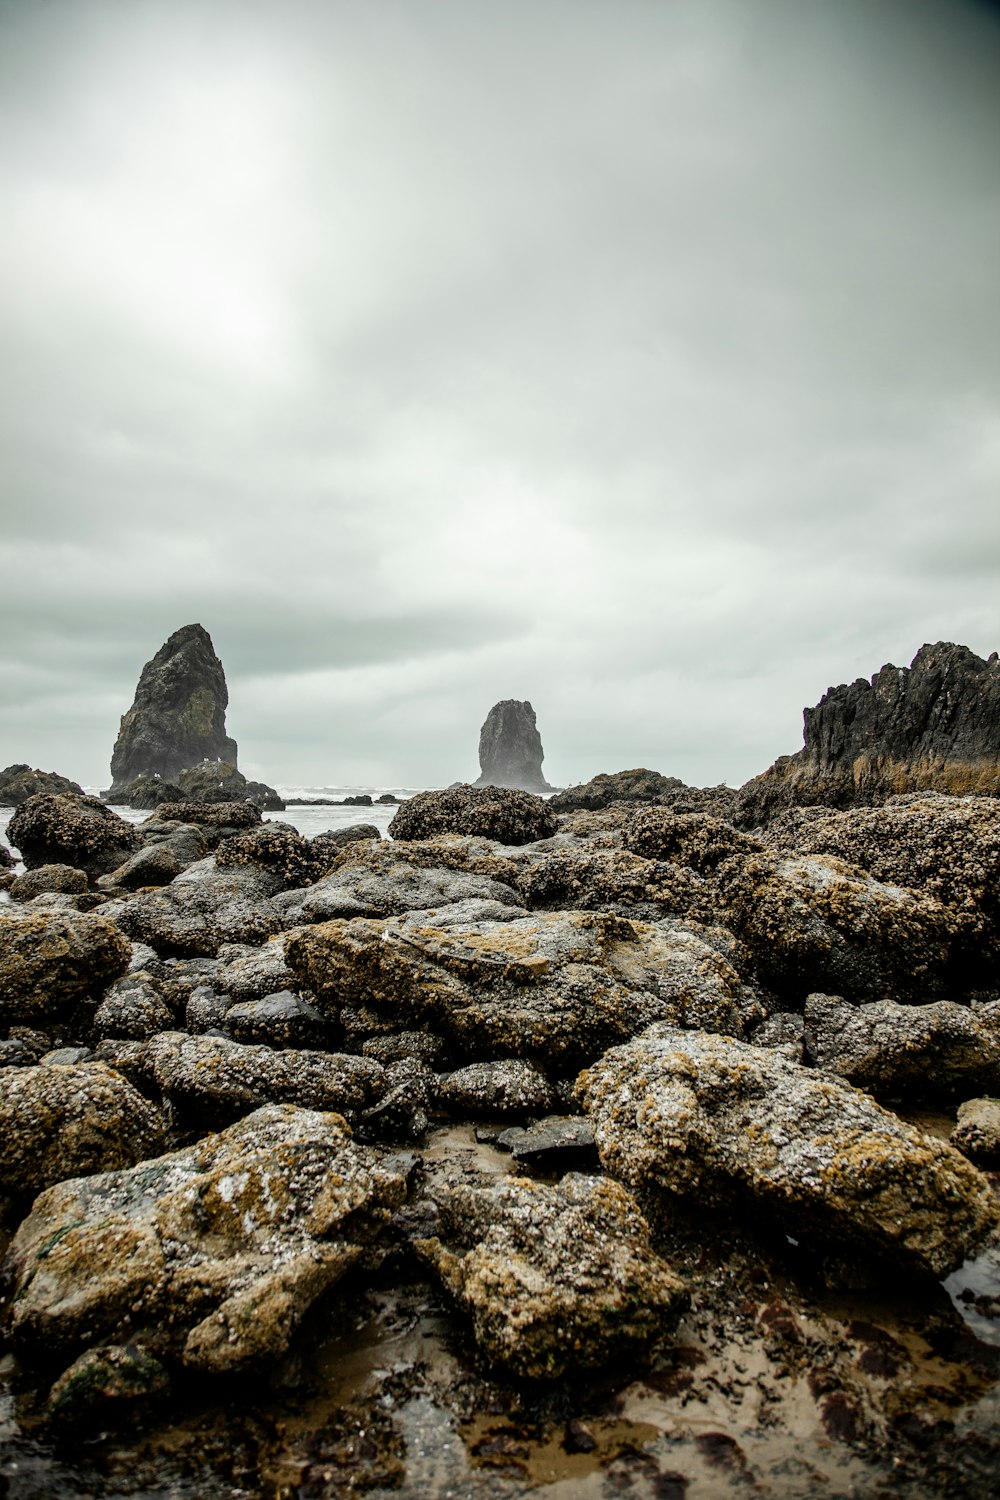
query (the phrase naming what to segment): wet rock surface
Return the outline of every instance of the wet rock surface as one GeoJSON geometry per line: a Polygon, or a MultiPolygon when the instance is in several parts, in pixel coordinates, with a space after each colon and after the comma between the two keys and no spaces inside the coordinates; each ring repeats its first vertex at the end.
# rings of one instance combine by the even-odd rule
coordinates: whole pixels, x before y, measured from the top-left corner
{"type": "Polygon", "coordinates": [[[0,1021],[10,1024],[44,1022],[66,1017],[80,1000],[96,997],[128,968],[132,946],[110,921],[97,914],[35,909],[29,906],[4,908],[0,913],[0,1021]]]}
{"type": "Polygon", "coordinates": [[[556,818],[549,805],[539,797],[512,787],[482,786],[461,786],[443,791],[422,792],[410,798],[400,806],[389,826],[390,837],[398,840],[425,839],[441,834],[465,834],[491,839],[507,845],[521,845],[551,836],[556,830],[556,818]]]}
{"type": "Polygon", "coordinates": [[[27,799],[17,810],[7,826],[9,840],[19,849],[29,871],[37,866],[64,864],[83,871],[92,878],[108,873],[121,865],[143,842],[137,829],[96,798],[85,796],[38,794],[27,799]]]}

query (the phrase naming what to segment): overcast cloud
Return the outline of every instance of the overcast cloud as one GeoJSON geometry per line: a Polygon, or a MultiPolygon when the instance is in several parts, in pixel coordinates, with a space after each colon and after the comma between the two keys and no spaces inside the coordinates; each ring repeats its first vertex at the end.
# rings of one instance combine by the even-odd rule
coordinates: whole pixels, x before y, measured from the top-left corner
{"type": "Polygon", "coordinates": [[[923,641],[958,639],[984,655],[1000,645],[1000,25],[995,8],[952,0],[260,0],[0,0],[2,595],[0,755],[106,785],[112,744],[142,664],[180,624],[203,622],[225,664],[242,768],[271,782],[438,784],[475,774],[478,727],[496,699],[531,698],[555,783],[641,763],[696,783],[742,781],[801,743],[801,710],[832,684],[910,660],[923,641]]]}

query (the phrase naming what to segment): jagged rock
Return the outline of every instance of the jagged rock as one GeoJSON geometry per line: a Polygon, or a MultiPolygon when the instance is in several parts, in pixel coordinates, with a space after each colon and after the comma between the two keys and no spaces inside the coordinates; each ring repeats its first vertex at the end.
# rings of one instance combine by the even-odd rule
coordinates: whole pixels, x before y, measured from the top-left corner
{"type": "Polygon", "coordinates": [[[96,798],[81,796],[38,794],[27,799],[10,819],[6,835],[20,851],[28,870],[44,865],[64,864],[83,871],[92,878],[108,873],[121,865],[143,841],[138,829],[96,798]]]}
{"type": "Polygon", "coordinates": [[[126,972],[131,954],[130,944],[111,922],[101,916],[84,913],[7,907],[0,910],[0,1023],[42,1023],[67,1017],[80,999],[98,996],[109,984],[126,972]]]}
{"type": "Polygon", "coordinates": [[[225,943],[244,943],[257,947],[283,928],[284,922],[268,898],[281,886],[281,879],[258,866],[218,870],[210,857],[189,867],[164,888],[154,892],[141,892],[125,900],[108,903],[104,911],[129,939],[150,945],[160,956],[214,956],[225,943]]]}
{"type": "Polygon", "coordinates": [[[548,1116],[522,1128],[511,1127],[497,1135],[495,1143],[499,1150],[509,1150],[517,1163],[545,1172],[595,1171],[599,1165],[592,1124],[587,1117],[578,1116],[548,1116]]]}
{"type": "Polygon", "coordinates": [[[280,876],[283,889],[305,886],[311,882],[315,873],[310,842],[291,826],[283,823],[270,822],[226,838],[218,846],[216,860],[219,867],[259,866],[280,876]]]}
{"type": "Polygon", "coordinates": [[[373,1060],[342,1054],[292,1049],[276,1050],[260,1045],[246,1045],[215,1036],[190,1036],[181,1032],[162,1032],[148,1043],[147,1055],[156,1084],[170,1103],[174,1117],[201,1128],[216,1129],[268,1103],[287,1103],[310,1109],[331,1110],[353,1119],[380,1100],[386,1089],[385,1070],[373,1060]]]}
{"type": "Polygon", "coordinates": [[[274,1048],[326,1048],[331,1039],[331,1028],[327,1019],[306,1000],[287,989],[255,999],[239,1002],[225,1011],[225,1024],[235,1041],[242,1043],[259,1043],[274,1048]]]}
{"type": "Polygon", "coordinates": [[[133,1339],[158,1357],[169,1355],[198,1370],[219,1373],[248,1369],[281,1356],[311,1303],[338,1280],[385,1225],[406,1194],[404,1177],[380,1167],[368,1151],[354,1144],[343,1121],[335,1115],[279,1106],[263,1108],[219,1134],[131,1169],[60,1183],[39,1197],[9,1249],[5,1269],[15,1289],[10,1305],[10,1333],[25,1356],[73,1356],[92,1345],[133,1339]]]}
{"type": "Polygon", "coordinates": [[[117,1073],[99,1062],[74,1066],[43,1065],[0,1069],[0,1194],[8,1198],[30,1197],[64,1179],[131,1165],[163,1148],[163,1122],[156,1109],[117,1073]]]}
{"type": "Polygon", "coordinates": [[[70,795],[84,796],[83,788],[77,783],[56,773],[36,770],[24,763],[10,765],[0,772],[0,807],[17,806],[36,794],[70,795]]]}
{"type": "Polygon", "coordinates": [[[553,790],[542,773],[544,754],[533,707],[529,701],[503,700],[492,707],[481,729],[479,745],[480,776],[473,785],[519,788],[527,792],[540,793],[553,790]]]}
{"type": "Polygon", "coordinates": [[[389,826],[390,837],[399,840],[423,840],[442,834],[466,834],[491,839],[507,845],[521,845],[550,837],[557,830],[557,818],[541,798],[515,788],[487,786],[475,787],[463,785],[445,790],[418,793],[401,805],[389,826]]]}
{"type": "Polygon", "coordinates": [[[125,784],[113,786],[105,795],[106,799],[118,805],[130,807],[137,810],[154,809],[164,803],[182,801],[184,796],[183,790],[176,781],[167,780],[156,776],[140,776],[125,784]]]}
{"type": "Polygon", "coordinates": [[[547,1114],[556,1104],[556,1095],[544,1072],[519,1057],[470,1064],[455,1071],[438,1082],[440,1101],[449,1112],[465,1116],[500,1118],[521,1118],[547,1114]]]}
{"type": "Polygon", "coordinates": [[[930,790],[960,795],[977,794],[1000,795],[1000,661],[995,652],[985,661],[962,645],[943,642],[920,647],[909,669],[886,665],[872,677],[830,689],[815,708],[804,710],[804,745],[795,755],[780,757],[771,768],[740,789],[733,820],[746,828],[766,823],[776,812],[793,805],[823,804],[837,808],[881,802],[893,794],[930,790]]]}
{"type": "Polygon", "coordinates": [[[582,810],[594,811],[640,803],[669,806],[677,813],[700,811],[710,812],[724,818],[728,817],[736,792],[724,785],[708,788],[689,787],[676,777],[667,777],[642,767],[632,770],[599,774],[586,783],[557,792],[548,802],[549,808],[561,814],[582,810]]]}
{"type": "Polygon", "coordinates": [[[941,1278],[968,1258],[1000,1226],[997,1205],[987,1180],[953,1148],[907,1124],[840,1079],[802,1067],[770,1049],[659,1024],[627,1044],[608,1051],[577,1083],[578,1096],[592,1120],[602,1165],[636,1192],[644,1206],[669,1214],[671,1198],[732,1217],[742,1212],[761,1225],[800,1238],[805,1247],[824,1254],[828,1243],[854,1258],[858,1269],[881,1263],[888,1271],[905,1265],[941,1278]]]}
{"type": "Polygon", "coordinates": [[[431,864],[424,849],[414,858],[408,845],[388,841],[353,843],[338,861],[338,868],[308,888],[284,893],[275,902],[287,925],[322,922],[337,917],[397,915],[407,911],[442,907],[469,900],[485,900],[515,907],[520,905],[518,895],[510,886],[488,876],[431,864]]]}
{"type": "Polygon", "coordinates": [[[947,1001],[924,1005],[899,1005],[887,1000],[854,1007],[838,996],[815,994],[808,996],[804,1012],[806,1052],[817,1067],[836,1074],[877,1097],[926,1103],[965,1098],[974,1091],[1000,1091],[1000,1003],[977,1010],[947,1001]]]}
{"type": "Polygon", "coordinates": [[[176,779],[178,773],[207,759],[237,766],[237,743],[226,735],[225,712],[229,701],[224,671],[207,631],[198,623],[178,629],[142,669],[133,704],[123,717],[111,761],[113,784],[109,797],[117,801],[116,790],[144,775],[176,779]]]}
{"type": "Polygon", "coordinates": [[[954,914],[928,895],[879,882],[865,872],[832,856],[782,856],[767,852],[727,861],[719,868],[717,887],[726,921],[751,950],[761,976],[783,993],[802,994],[822,989],[854,997],[885,995],[917,998],[942,980],[952,956],[952,946],[961,924],[954,914]]]}
{"type": "Polygon", "coordinates": [[[24,903],[33,900],[38,894],[57,892],[72,894],[82,894],[88,890],[89,884],[86,872],[65,864],[47,864],[34,867],[15,879],[9,889],[11,900],[18,903],[24,903]]]}
{"type": "Polygon", "coordinates": [[[179,773],[176,778],[183,799],[211,804],[233,803],[248,800],[265,811],[284,811],[285,804],[275,789],[263,783],[249,780],[231,763],[209,760],[179,773]]]}
{"type": "Polygon", "coordinates": [[[956,1126],[950,1137],[950,1143],[971,1160],[986,1168],[996,1169],[1000,1164],[1000,1100],[991,1096],[964,1101],[958,1109],[956,1126]]]}
{"type": "Polygon", "coordinates": [[[301,929],[286,939],[286,958],[299,979],[316,993],[318,1009],[336,1015],[341,1007],[364,1007],[401,1028],[424,1026],[451,1039],[469,1062],[515,1056],[570,1069],[659,1018],[734,1034],[743,1030],[743,1010],[754,1010],[755,1000],[727,960],[700,936],[684,927],[635,923],[602,913],[540,913],[504,922],[481,919],[448,924],[441,916],[341,921],[301,929]]]}
{"type": "Polygon", "coordinates": [[[690,1300],[684,1283],[650,1248],[648,1228],[629,1193],[610,1179],[569,1174],[556,1186],[506,1177],[479,1188],[460,1185],[439,1192],[439,1234],[415,1241],[416,1248],[472,1322],[475,1338],[485,1358],[523,1379],[558,1379],[568,1372],[600,1368],[625,1356],[642,1356],[666,1336],[690,1300]]]}
{"type": "Polygon", "coordinates": [[[110,986],[94,1014],[93,1029],[96,1036],[102,1039],[145,1040],[161,1032],[172,1030],[176,1024],[175,1014],[165,995],[163,986],[152,976],[146,973],[128,973],[110,986]]]}

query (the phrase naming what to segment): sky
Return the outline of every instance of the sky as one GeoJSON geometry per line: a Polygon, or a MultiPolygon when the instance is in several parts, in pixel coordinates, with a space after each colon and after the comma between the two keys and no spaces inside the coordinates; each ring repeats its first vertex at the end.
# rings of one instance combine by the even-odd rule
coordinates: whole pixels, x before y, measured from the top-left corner
{"type": "Polygon", "coordinates": [[[835,684],[909,662],[924,641],[956,640],[987,656],[1000,640],[1000,9],[958,0],[85,0],[0,0],[0,756],[106,786],[113,742],[143,664],[181,624],[202,622],[225,666],[241,768],[274,784],[440,785],[477,775],[478,731],[492,703],[511,696],[533,702],[554,784],[641,764],[696,784],[741,783],[802,743],[802,710],[835,684]]]}

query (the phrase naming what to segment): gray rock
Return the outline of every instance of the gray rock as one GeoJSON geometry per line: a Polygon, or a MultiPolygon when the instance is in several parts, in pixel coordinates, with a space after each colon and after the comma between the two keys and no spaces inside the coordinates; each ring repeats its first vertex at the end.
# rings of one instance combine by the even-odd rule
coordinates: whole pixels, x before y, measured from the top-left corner
{"type": "Polygon", "coordinates": [[[85,796],[38,794],[24,802],[10,819],[6,836],[20,850],[28,870],[44,865],[63,864],[82,871],[92,880],[119,867],[142,842],[137,829],[96,798],[85,796]]]}
{"type": "Polygon", "coordinates": [[[128,967],[128,972],[135,972],[145,969],[148,964],[158,962],[155,950],[147,944],[131,943],[131,956],[128,967]]]}
{"type": "Polygon", "coordinates": [[[226,959],[217,977],[217,986],[230,994],[234,1000],[242,1002],[259,999],[294,985],[295,977],[287,963],[284,952],[285,938],[283,934],[261,946],[226,959]]]}
{"type": "Polygon", "coordinates": [[[521,904],[516,892],[509,886],[487,876],[441,867],[428,867],[409,858],[406,850],[387,841],[364,847],[366,862],[337,869],[307,890],[290,894],[281,905],[286,926],[320,922],[336,917],[379,917],[451,905],[468,900],[487,900],[515,908],[521,904]],[[301,898],[292,903],[293,894],[301,898]]]}
{"type": "Polygon", "coordinates": [[[555,1186],[505,1177],[480,1188],[459,1186],[441,1192],[439,1234],[415,1242],[418,1250],[471,1321],[476,1341],[485,1358],[519,1378],[552,1380],[585,1368],[598,1369],[623,1357],[640,1358],[665,1337],[690,1300],[684,1282],[650,1249],[648,1229],[631,1196],[616,1182],[571,1173],[555,1186]]]}
{"type": "Polygon", "coordinates": [[[508,1058],[494,1061],[470,1064],[441,1079],[439,1085],[439,1099],[448,1112],[469,1117],[520,1118],[543,1115],[552,1109],[556,1101],[556,1096],[545,1074],[532,1064],[518,1058],[508,1058]]]}
{"type": "Polygon", "coordinates": [[[314,836],[310,841],[310,848],[313,864],[317,878],[329,872],[335,862],[349,844],[358,842],[381,841],[381,830],[375,825],[362,823],[325,831],[314,836]]]}
{"type": "Polygon", "coordinates": [[[903,1267],[942,1277],[969,1257],[1000,1225],[997,1206],[987,1180],[953,1148],[907,1124],[840,1079],[802,1067],[772,1050],[757,1048],[735,1040],[656,1025],[630,1043],[610,1051],[580,1077],[577,1093],[592,1122],[603,1167],[629,1185],[651,1212],[669,1213],[672,1199],[731,1216],[738,1213],[778,1232],[793,1235],[822,1256],[835,1246],[863,1275],[880,1266],[890,1273],[903,1267]]]}
{"type": "Polygon", "coordinates": [[[927,1103],[964,1098],[976,1090],[1000,1091],[1000,1004],[977,1010],[947,1001],[923,1005],[899,1005],[887,1000],[853,1007],[839,996],[815,994],[808,996],[804,1013],[806,1054],[820,1068],[840,1076],[878,1097],[927,1103]]]}
{"type": "Polygon", "coordinates": [[[283,1354],[307,1309],[345,1273],[385,1225],[406,1194],[404,1178],[379,1166],[335,1116],[285,1106],[261,1109],[223,1132],[131,1169],[59,1184],[40,1197],[12,1243],[4,1270],[14,1285],[10,1321],[13,1340],[26,1356],[73,1356],[94,1345],[134,1339],[158,1358],[168,1354],[194,1369],[223,1374],[268,1364],[283,1354]]]}
{"type": "Polygon", "coordinates": [[[796,1013],[786,1012],[776,1012],[767,1018],[752,1034],[750,1038],[754,1046],[781,1049],[785,1055],[798,1062],[805,1062],[805,1047],[804,1042],[805,1022],[803,1016],[796,1013]]]}
{"type": "Polygon", "coordinates": [[[428,1113],[438,1102],[438,1081],[434,1073],[417,1058],[403,1058],[386,1067],[385,1093],[374,1106],[365,1111],[359,1127],[359,1138],[370,1140],[416,1140],[425,1133],[429,1125],[428,1113]]]}
{"type": "Polygon", "coordinates": [[[30,797],[40,793],[83,795],[83,788],[77,783],[54,772],[44,772],[33,769],[25,763],[17,763],[0,770],[0,806],[19,806],[30,797]]]}
{"type": "Polygon", "coordinates": [[[57,892],[71,894],[81,894],[87,892],[89,884],[87,876],[83,871],[64,864],[40,865],[15,878],[9,889],[11,900],[20,903],[28,902],[40,894],[57,892]]]}
{"type": "Polygon", "coordinates": [[[312,1005],[300,996],[288,990],[283,990],[258,999],[236,1003],[225,1012],[225,1027],[238,1043],[260,1043],[277,1048],[324,1048],[331,1040],[330,1022],[312,1005]]]}
{"type": "Polygon", "coordinates": [[[147,1044],[147,1053],[158,1088],[169,1101],[174,1119],[211,1129],[230,1122],[269,1102],[337,1112],[353,1119],[379,1101],[386,1091],[385,1069],[371,1059],[310,1050],[275,1050],[259,1045],[244,1045],[221,1037],[163,1032],[147,1044]]]}
{"type": "Polygon", "coordinates": [[[145,1040],[161,1032],[173,1030],[177,1019],[158,981],[147,973],[140,971],[128,974],[111,985],[97,1009],[93,1019],[93,1028],[96,1036],[102,1039],[145,1040]]]}
{"type": "Polygon", "coordinates": [[[67,1017],[80,999],[97,996],[126,969],[131,955],[130,945],[114,925],[101,916],[67,911],[45,911],[8,906],[0,910],[0,1022],[35,1023],[67,1017]]]}
{"type": "Polygon", "coordinates": [[[585,1117],[552,1115],[522,1128],[509,1128],[495,1137],[498,1149],[510,1151],[515,1161],[534,1169],[546,1172],[592,1171],[600,1167],[591,1121],[585,1117]]]}
{"type": "Polygon", "coordinates": [[[531,793],[543,793],[553,790],[542,773],[544,753],[536,722],[535,711],[529,701],[503,700],[492,707],[481,729],[479,744],[480,776],[474,785],[518,788],[531,793]]]}
{"type": "Polygon", "coordinates": [[[7,1197],[32,1196],[60,1180],[133,1164],[163,1148],[163,1122],[157,1111],[124,1078],[100,1062],[74,1066],[44,1065],[0,1070],[0,1192],[7,1197]]]}
{"type": "Polygon", "coordinates": [[[258,946],[281,929],[282,921],[267,899],[281,882],[258,867],[218,870],[211,858],[190,866],[168,886],[157,892],[144,892],[120,902],[108,903],[107,913],[130,939],[150,945],[160,955],[213,956],[224,942],[243,942],[258,946]]]}
{"type": "Polygon", "coordinates": [[[87,1062],[95,1060],[95,1055],[91,1048],[84,1046],[75,1047],[66,1046],[44,1053],[39,1060],[41,1066],[74,1066],[87,1062]]]}
{"type": "Polygon", "coordinates": [[[565,1070],[584,1062],[660,1018],[732,1034],[743,1030],[741,1008],[749,1005],[746,988],[726,959],[697,934],[678,925],[671,930],[589,912],[538,914],[509,921],[451,925],[407,919],[335,921],[288,936],[285,953],[300,982],[315,992],[318,1008],[335,1016],[341,1007],[363,1007],[404,1030],[422,1026],[447,1037],[470,1062],[516,1056],[565,1070]]]}
{"type": "Polygon", "coordinates": [[[363,1043],[362,1053],[388,1067],[401,1060],[412,1059],[421,1062],[431,1069],[440,1070],[445,1064],[448,1054],[447,1044],[441,1036],[425,1031],[402,1031],[369,1039],[363,1043]]]}
{"type": "Polygon", "coordinates": [[[973,1161],[986,1168],[995,1169],[1000,1165],[1000,1100],[991,1096],[964,1101],[959,1107],[956,1126],[950,1137],[950,1143],[973,1161]]]}
{"type": "Polygon", "coordinates": [[[676,777],[667,777],[643,767],[611,774],[603,773],[592,778],[589,782],[557,792],[549,801],[550,809],[561,814],[583,811],[595,811],[638,804],[653,804],[669,806],[676,812],[704,811],[727,817],[737,794],[726,786],[703,788],[688,786],[676,777]]]}
{"type": "Polygon", "coordinates": [[[220,993],[211,986],[201,985],[192,990],[185,1008],[185,1028],[191,1033],[195,1035],[224,1030],[226,1026],[226,1016],[232,1005],[232,997],[226,993],[220,993]]]}

